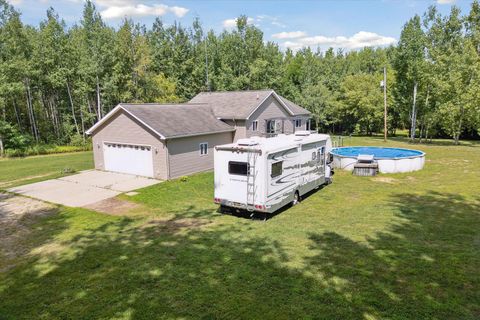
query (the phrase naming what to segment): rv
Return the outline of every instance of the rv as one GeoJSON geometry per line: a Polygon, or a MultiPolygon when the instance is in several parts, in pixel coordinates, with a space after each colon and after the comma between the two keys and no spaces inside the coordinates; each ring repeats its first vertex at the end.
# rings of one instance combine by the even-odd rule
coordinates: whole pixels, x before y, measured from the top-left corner
{"type": "Polygon", "coordinates": [[[288,135],[280,134],[273,138],[255,137],[239,140],[235,143],[216,146],[214,153],[214,201],[221,206],[222,211],[228,208],[244,209],[253,212],[271,213],[290,203],[294,205],[298,203],[303,195],[322,185],[331,183],[333,172],[330,167],[330,152],[332,148],[331,140],[329,135],[299,131],[294,134],[288,135]]]}

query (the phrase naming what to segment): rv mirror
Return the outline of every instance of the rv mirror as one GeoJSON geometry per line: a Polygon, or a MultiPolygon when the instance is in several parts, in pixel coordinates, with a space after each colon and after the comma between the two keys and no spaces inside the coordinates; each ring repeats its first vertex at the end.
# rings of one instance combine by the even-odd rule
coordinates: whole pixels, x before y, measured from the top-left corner
{"type": "Polygon", "coordinates": [[[327,164],[331,164],[333,161],[333,154],[329,153],[327,159],[327,164]]]}

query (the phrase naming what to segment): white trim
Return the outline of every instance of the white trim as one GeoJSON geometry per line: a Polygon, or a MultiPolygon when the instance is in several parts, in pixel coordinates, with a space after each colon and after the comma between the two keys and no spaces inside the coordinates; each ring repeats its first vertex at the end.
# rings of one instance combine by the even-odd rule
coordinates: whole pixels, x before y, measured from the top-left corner
{"type": "Polygon", "coordinates": [[[167,138],[147,124],[139,118],[130,112],[126,109],[120,104],[119,104],[106,115],[99,121],[96,124],[86,131],[86,134],[91,135],[93,131],[95,131],[98,127],[104,123],[119,111],[120,109],[124,111],[142,124],[160,137],[160,139],[164,140],[167,138]]]}
{"type": "Polygon", "coordinates": [[[200,143],[199,144],[199,150],[200,156],[204,156],[208,155],[208,142],[202,142],[200,143]],[[202,151],[202,145],[206,145],[206,153],[203,154],[202,151]]]}
{"type": "Polygon", "coordinates": [[[285,103],[279,96],[276,92],[272,90],[266,97],[266,98],[261,101],[250,113],[246,118],[247,121],[272,94],[275,98],[290,115],[293,116],[295,115],[288,107],[285,103]]]}
{"type": "Polygon", "coordinates": [[[294,112],[291,111],[286,104],[281,98],[275,91],[272,91],[272,92],[274,96],[284,107],[293,117],[295,115],[294,112]]]}

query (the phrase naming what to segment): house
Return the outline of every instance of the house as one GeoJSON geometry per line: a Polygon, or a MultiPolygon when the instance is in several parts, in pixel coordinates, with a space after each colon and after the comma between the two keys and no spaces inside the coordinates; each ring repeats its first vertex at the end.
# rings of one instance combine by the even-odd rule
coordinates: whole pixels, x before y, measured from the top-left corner
{"type": "Polygon", "coordinates": [[[256,135],[265,136],[273,136],[279,133],[293,133],[299,130],[310,130],[310,112],[302,108],[271,90],[252,91],[201,92],[188,103],[206,103],[210,105],[216,117],[226,123],[236,128],[233,143],[239,139],[256,135]]]}
{"type": "Polygon", "coordinates": [[[187,103],[181,104],[126,104],[122,103],[117,106],[86,132],[92,137],[95,168],[99,170],[113,171],[152,177],[164,180],[213,169],[213,148],[217,145],[231,143],[243,138],[255,135],[264,136],[274,136],[280,133],[292,133],[298,130],[308,130],[310,113],[292,102],[278,95],[272,90],[221,92],[202,92],[187,103]]]}

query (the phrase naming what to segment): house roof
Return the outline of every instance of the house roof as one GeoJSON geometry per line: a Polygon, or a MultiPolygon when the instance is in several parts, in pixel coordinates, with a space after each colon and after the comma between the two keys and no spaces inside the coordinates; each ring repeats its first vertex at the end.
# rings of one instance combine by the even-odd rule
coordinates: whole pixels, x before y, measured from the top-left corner
{"type": "Polygon", "coordinates": [[[143,124],[155,133],[159,135],[161,139],[165,139],[216,133],[234,131],[234,128],[217,119],[208,105],[204,104],[126,104],[122,103],[115,108],[100,121],[86,132],[90,134],[109,118],[121,110],[125,111],[143,124]]]}
{"type": "Polygon", "coordinates": [[[282,97],[272,90],[249,90],[245,91],[206,92],[202,92],[189,101],[189,103],[198,103],[207,104],[212,107],[213,112],[217,118],[226,119],[247,119],[266,99],[272,95],[280,102],[289,114],[293,116],[300,115],[309,115],[310,112],[300,107],[294,103],[282,97]]]}

